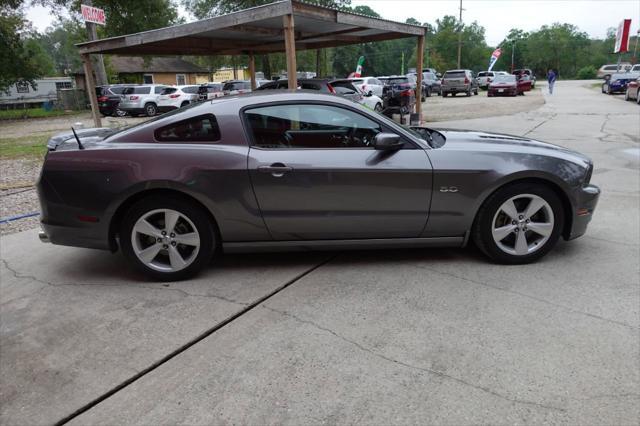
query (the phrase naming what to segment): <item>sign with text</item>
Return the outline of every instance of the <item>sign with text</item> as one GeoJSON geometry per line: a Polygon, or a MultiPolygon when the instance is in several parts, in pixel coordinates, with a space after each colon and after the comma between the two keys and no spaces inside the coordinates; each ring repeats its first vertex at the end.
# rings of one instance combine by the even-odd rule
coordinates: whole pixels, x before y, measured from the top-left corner
{"type": "Polygon", "coordinates": [[[81,12],[84,22],[90,22],[102,25],[105,25],[105,20],[106,22],[104,10],[90,6],[82,4],[81,7],[81,12]]]}
{"type": "Polygon", "coordinates": [[[616,35],[614,50],[614,53],[623,53],[628,51],[629,38],[630,34],[630,29],[631,19],[625,19],[620,22],[616,35]]]}
{"type": "Polygon", "coordinates": [[[500,48],[498,48],[494,50],[490,58],[489,64],[488,71],[491,71],[496,62],[502,53],[500,48]]]}

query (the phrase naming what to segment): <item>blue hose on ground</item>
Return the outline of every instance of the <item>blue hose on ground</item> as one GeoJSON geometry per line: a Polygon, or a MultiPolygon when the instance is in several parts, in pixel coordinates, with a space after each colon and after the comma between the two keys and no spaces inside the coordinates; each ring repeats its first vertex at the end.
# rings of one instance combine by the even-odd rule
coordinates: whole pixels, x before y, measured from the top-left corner
{"type": "Polygon", "coordinates": [[[39,212],[31,212],[33,213],[29,213],[3,218],[0,219],[0,224],[2,224],[26,218],[37,216],[41,213],[39,212]]]}

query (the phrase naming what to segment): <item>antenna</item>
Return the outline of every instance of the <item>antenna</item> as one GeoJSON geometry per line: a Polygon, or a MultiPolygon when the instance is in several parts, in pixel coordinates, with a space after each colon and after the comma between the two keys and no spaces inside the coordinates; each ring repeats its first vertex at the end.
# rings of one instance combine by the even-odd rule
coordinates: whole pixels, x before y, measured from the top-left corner
{"type": "Polygon", "coordinates": [[[75,127],[71,127],[71,129],[75,138],[77,142],[78,146],[79,149],[82,150],[84,149],[84,147],[81,142],[74,128],[75,127]]]}

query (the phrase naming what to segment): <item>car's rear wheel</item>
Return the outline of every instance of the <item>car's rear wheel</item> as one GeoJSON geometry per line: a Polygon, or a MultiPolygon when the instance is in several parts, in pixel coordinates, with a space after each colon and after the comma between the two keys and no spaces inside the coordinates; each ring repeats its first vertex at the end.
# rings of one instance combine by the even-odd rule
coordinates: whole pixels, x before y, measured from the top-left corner
{"type": "Polygon", "coordinates": [[[153,116],[155,116],[157,113],[157,106],[153,103],[147,103],[144,108],[145,108],[145,114],[150,117],[153,116]]]}
{"type": "Polygon", "coordinates": [[[478,89],[476,88],[474,92],[474,96],[475,94],[477,97],[478,93],[478,89]]]}
{"type": "Polygon", "coordinates": [[[125,214],[120,230],[120,241],[123,252],[127,258],[137,269],[156,280],[165,281],[174,281],[186,279],[194,275],[207,265],[213,256],[216,245],[216,236],[214,227],[205,211],[194,203],[180,197],[168,196],[159,197],[152,196],[143,199],[132,205],[125,214]]]}
{"type": "Polygon", "coordinates": [[[472,92],[471,88],[470,87],[466,93],[466,96],[469,97],[471,96],[472,92]]]}
{"type": "Polygon", "coordinates": [[[532,183],[522,183],[508,186],[498,190],[488,198],[478,213],[473,230],[473,239],[477,246],[495,262],[507,264],[521,264],[533,262],[544,256],[554,247],[558,240],[564,224],[564,212],[561,200],[553,190],[544,185],[532,183]]]}

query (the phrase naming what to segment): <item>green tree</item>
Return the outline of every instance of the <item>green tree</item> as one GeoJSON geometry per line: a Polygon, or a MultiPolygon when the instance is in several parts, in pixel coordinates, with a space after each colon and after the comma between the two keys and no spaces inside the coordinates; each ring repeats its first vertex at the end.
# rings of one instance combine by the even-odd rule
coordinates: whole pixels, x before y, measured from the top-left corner
{"type": "Polygon", "coordinates": [[[29,29],[22,10],[22,2],[18,0],[5,0],[0,6],[0,91],[7,92],[10,86],[21,80],[27,81],[35,89],[35,79],[43,75],[42,63],[40,52],[28,38],[29,29]]]}

